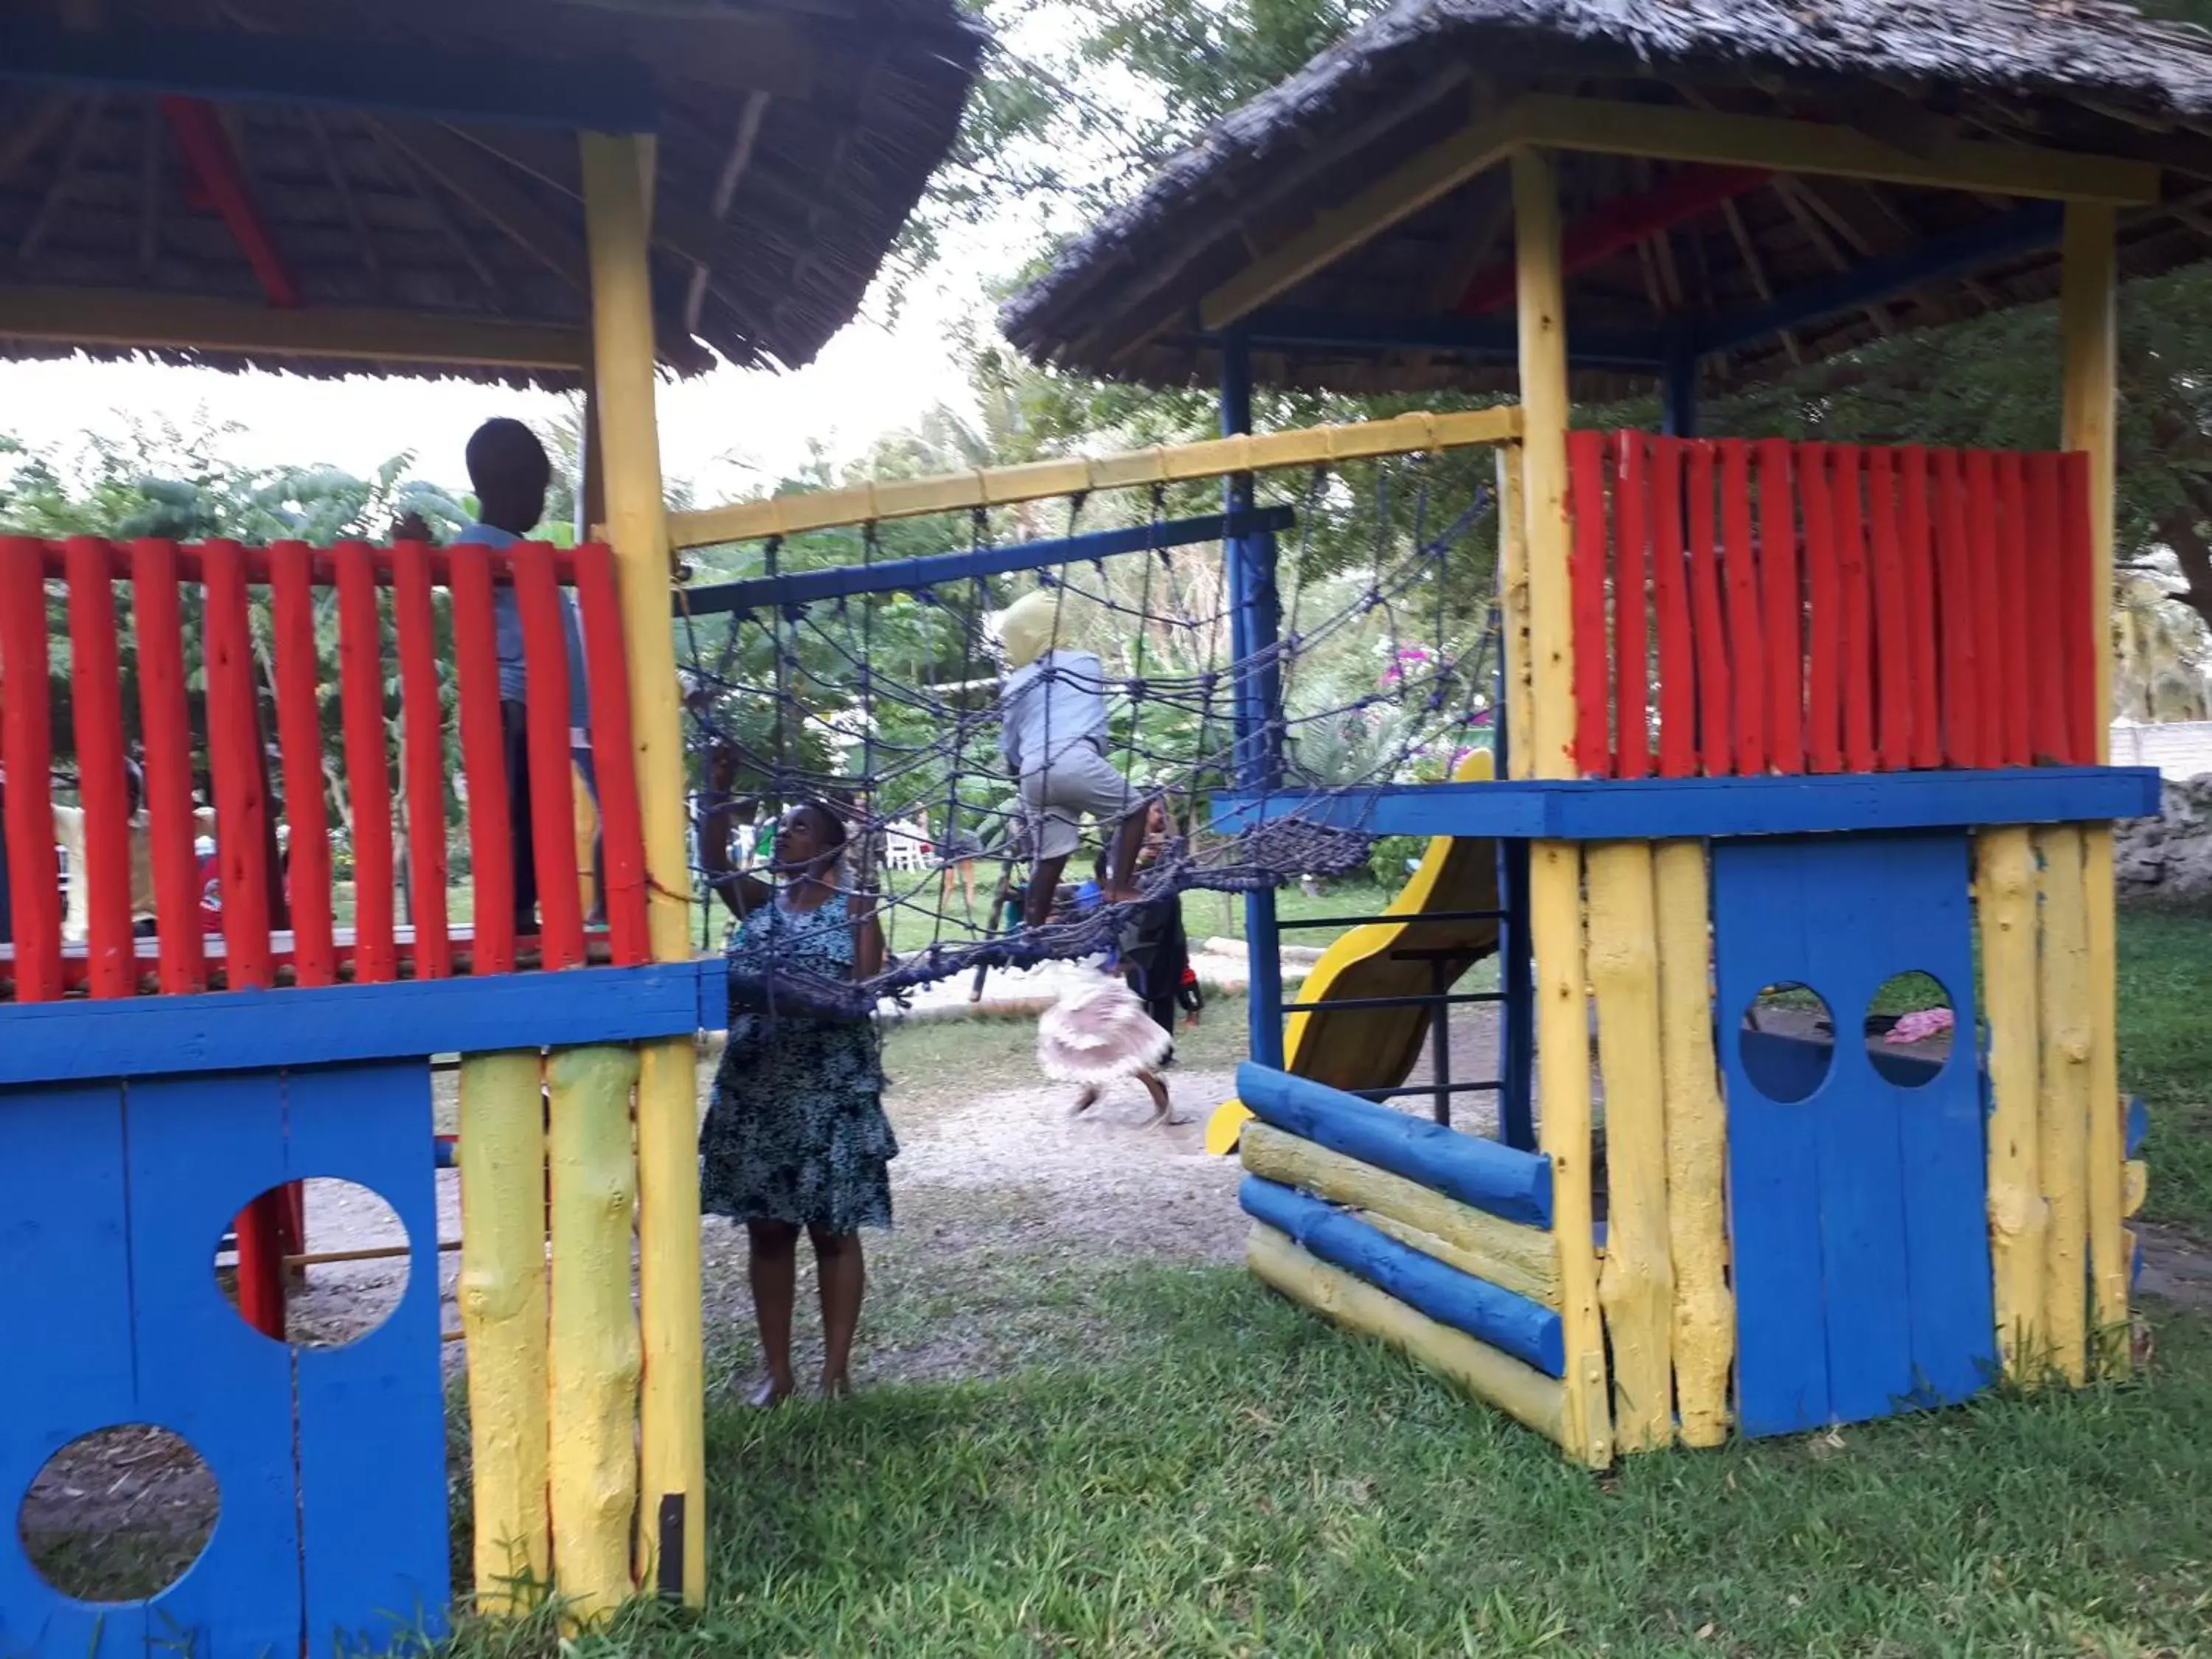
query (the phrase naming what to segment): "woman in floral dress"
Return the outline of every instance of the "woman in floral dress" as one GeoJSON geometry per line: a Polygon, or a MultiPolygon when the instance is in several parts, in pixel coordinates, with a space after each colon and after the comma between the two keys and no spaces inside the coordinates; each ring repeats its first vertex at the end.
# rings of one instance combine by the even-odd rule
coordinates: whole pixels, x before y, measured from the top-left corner
{"type": "MultiPolygon", "coordinates": [[[[849,1393],[848,1364],[866,1282],[859,1229],[891,1224],[888,1164],[898,1147],[882,1106],[879,1047],[873,1021],[761,1014],[732,999],[728,1035],[702,1133],[702,1209],[744,1224],[749,1236],[750,1281],[767,1376],[752,1403],[775,1406],[792,1393],[791,1336],[799,1233],[805,1229],[815,1251],[824,1332],[823,1395],[849,1393]]],[[[794,805],[779,822],[769,872],[777,887],[730,869],[726,778],[702,823],[702,862],[715,889],[740,919],[728,953],[732,975],[760,975],[770,967],[845,980],[868,978],[882,969],[884,946],[872,899],[850,894],[839,881],[847,831],[836,811],[819,800],[794,805]]]]}

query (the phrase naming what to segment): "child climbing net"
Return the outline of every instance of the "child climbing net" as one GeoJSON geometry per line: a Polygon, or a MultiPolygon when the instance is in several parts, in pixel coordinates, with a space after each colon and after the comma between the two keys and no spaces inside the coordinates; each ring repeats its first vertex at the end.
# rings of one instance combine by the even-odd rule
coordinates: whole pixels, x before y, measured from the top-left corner
{"type": "Polygon", "coordinates": [[[707,567],[750,579],[679,589],[679,658],[701,785],[694,809],[716,823],[818,797],[846,815],[854,850],[844,878],[874,897],[891,951],[881,973],[842,983],[772,969],[752,991],[763,1003],[858,1017],[891,998],[975,969],[1086,957],[1112,948],[1146,904],[1195,888],[1236,892],[1364,868],[1370,839],[1321,823],[1308,806],[1224,820],[1212,805],[1229,791],[1253,808],[1285,789],[1311,800],[1447,776],[1464,750],[1489,741],[1497,657],[1490,575],[1496,515],[1475,454],[1405,455],[1258,477],[1251,504],[1232,515],[1170,516],[1194,495],[1168,487],[1066,500],[1058,538],[1035,504],[1000,517],[975,510],[951,548],[940,519],[888,521],[762,542],[707,567]],[[981,932],[951,908],[939,870],[887,870],[886,836],[920,821],[938,846],[1002,866],[1000,896],[981,932]],[[1071,905],[1058,882],[1087,819],[1108,844],[1103,904],[1071,905]],[[1133,856],[1151,800],[1183,802],[1188,827],[1137,873],[1133,856]],[[1253,569],[1279,569],[1279,593],[1249,578],[1253,569]]]}

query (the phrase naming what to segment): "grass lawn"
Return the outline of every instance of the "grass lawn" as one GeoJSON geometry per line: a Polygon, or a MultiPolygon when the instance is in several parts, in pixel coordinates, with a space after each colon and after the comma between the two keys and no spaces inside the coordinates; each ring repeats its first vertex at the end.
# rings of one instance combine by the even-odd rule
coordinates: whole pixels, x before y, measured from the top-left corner
{"type": "MultiPolygon", "coordinates": [[[[1030,1242],[1054,1222],[1011,1194],[1008,1227],[982,1274],[966,1258],[933,1268],[927,1240],[885,1253],[862,1340],[896,1346],[925,1327],[1023,1322],[1028,1363],[999,1380],[884,1385],[846,1403],[759,1414],[737,1404],[750,1334],[721,1330],[707,1420],[713,1549],[708,1606],[694,1613],[640,1603],[605,1629],[561,1640],[550,1618],[502,1630],[469,1626],[453,1642],[458,1654],[846,1655],[1287,1655],[2186,1656],[2212,1651],[2212,1320],[2154,1306],[2158,1351],[2148,1376],[2075,1395],[1992,1395],[1964,1408],[1826,1433],[1631,1459],[1604,1477],[1570,1468],[1547,1442],[1453,1395],[1380,1346],[1346,1339],[1227,1266],[1171,1266],[1030,1242]]],[[[2201,1006],[2212,978],[2212,921],[2130,913],[2120,923],[2124,1080],[2153,1104],[2153,1215],[2199,1229],[2212,1220],[2212,1027],[2201,1006]]],[[[890,1074],[988,1090],[1028,1072],[1033,1024],[1012,1020],[902,1028],[885,1055],[890,1074]]],[[[1219,1068],[1242,1054],[1243,1006],[1230,999],[1181,1042],[1185,1065],[1219,1068]]]]}

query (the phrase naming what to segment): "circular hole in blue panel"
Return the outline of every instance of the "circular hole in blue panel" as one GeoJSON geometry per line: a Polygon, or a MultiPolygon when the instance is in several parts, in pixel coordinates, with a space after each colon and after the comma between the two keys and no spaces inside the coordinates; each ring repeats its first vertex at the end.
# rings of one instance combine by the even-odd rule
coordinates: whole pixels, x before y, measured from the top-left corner
{"type": "Polygon", "coordinates": [[[1899,1087],[1922,1087],[1941,1074],[1950,1056],[1956,1035],[1955,1012],[1951,997],[1941,981],[1925,972],[1916,970],[1894,975],[1877,988],[1868,1006],[1864,1024],[1869,1060],[1877,1073],[1899,1087]]]}
{"type": "Polygon", "coordinates": [[[148,1601],[178,1583],[205,1550],[221,1510],[221,1494],[213,1473],[191,1444],[171,1431],[154,1425],[131,1424],[101,1428],[70,1442],[44,1463],[18,1508],[17,1536],[33,1570],[57,1592],[82,1602],[112,1605],[148,1601]]]}
{"type": "Polygon", "coordinates": [[[301,1185],[296,1231],[286,1216],[287,1188],[277,1187],[253,1199],[219,1242],[214,1261],[217,1283],[232,1308],[256,1330],[272,1336],[280,1326],[285,1340],[298,1347],[341,1348],[373,1333],[392,1316],[405,1297],[410,1269],[409,1234],[395,1209],[374,1190],[337,1178],[307,1178],[301,1185]],[[282,1263],[273,1279],[261,1249],[240,1252],[237,1236],[240,1224],[278,1243],[272,1255],[282,1263]]]}
{"type": "Polygon", "coordinates": [[[1771,1100],[1788,1104],[1808,1098],[1823,1085],[1832,1067],[1835,1040],[1832,1017],[1825,999],[1802,983],[1788,982],[1765,987],[1746,1006],[1738,1035],[1739,1054],[1743,1071],[1753,1087],[1771,1100]]]}

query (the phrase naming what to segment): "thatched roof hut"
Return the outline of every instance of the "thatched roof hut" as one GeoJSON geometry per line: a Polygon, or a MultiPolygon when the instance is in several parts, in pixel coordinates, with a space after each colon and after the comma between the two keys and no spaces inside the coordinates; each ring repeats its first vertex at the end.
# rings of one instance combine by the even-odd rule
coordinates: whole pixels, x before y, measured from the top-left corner
{"type": "MultiPolygon", "coordinates": [[[[2212,37],[2105,0],[1401,0],[1278,87],[1227,117],[1059,257],[1003,310],[1005,332],[1030,356],[1091,374],[1165,384],[1212,377],[1218,357],[1203,304],[1224,282],[1322,224],[1360,192],[1515,98],[1544,94],[1838,125],[1907,149],[1963,140],[2149,161],[2164,170],[2163,199],[2123,211],[2118,240],[2123,273],[2144,276],[2199,258],[2212,248],[2212,37]]],[[[2051,297],[2057,290],[2057,208],[2026,209],[2012,197],[1773,172],[1662,163],[1628,155],[1562,151],[1558,167],[1569,244],[1570,346],[1580,348],[1579,394],[1603,398],[1650,383],[1637,342],[1691,338],[1710,386],[1742,385],[1894,332],[2051,297]],[[1872,297],[1783,331],[1724,326],[1826,283],[1841,294],[1856,272],[1872,297]],[[1644,204],[1649,230],[1577,263],[1572,237],[1628,204],[1644,204]]],[[[1259,380],[1361,393],[1511,386],[1511,214],[1503,167],[1457,183],[1376,234],[1339,252],[1245,320],[1259,380]]]]}
{"type": "Polygon", "coordinates": [[[483,377],[575,385],[588,349],[588,277],[575,130],[596,125],[658,134],[653,271],[660,360],[684,373],[713,362],[805,364],[850,317],[954,134],[984,38],[950,0],[150,0],[64,1],[58,14],[11,4],[0,43],[0,356],[23,357],[159,343],[172,360],[318,373],[404,371],[460,359],[483,377]],[[73,9],[93,32],[60,28],[73,9]]]}

